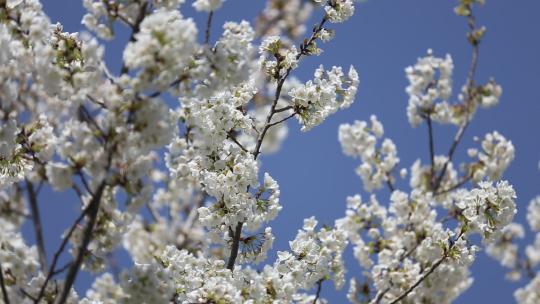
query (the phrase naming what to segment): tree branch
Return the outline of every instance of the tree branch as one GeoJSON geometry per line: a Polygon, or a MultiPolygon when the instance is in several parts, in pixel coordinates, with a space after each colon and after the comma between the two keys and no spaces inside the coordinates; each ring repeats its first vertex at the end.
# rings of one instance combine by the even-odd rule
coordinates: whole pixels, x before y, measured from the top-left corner
{"type": "Polygon", "coordinates": [[[431,114],[428,114],[426,119],[428,127],[429,147],[430,159],[431,163],[430,172],[430,187],[432,188],[434,183],[435,173],[435,164],[434,157],[435,159],[434,152],[434,145],[433,128],[432,123],[431,114]]]}
{"type": "Polygon", "coordinates": [[[211,28],[213,17],[214,12],[212,11],[210,11],[208,15],[205,32],[205,39],[204,43],[207,45],[208,45],[210,40],[211,28]]]}
{"type": "Polygon", "coordinates": [[[227,269],[231,270],[231,272],[234,268],[236,259],[238,254],[240,238],[243,224],[243,222],[238,222],[236,228],[234,232],[233,243],[231,247],[231,252],[227,265],[227,269]]]}
{"type": "Polygon", "coordinates": [[[443,263],[445,259],[449,257],[449,254],[455,245],[458,240],[464,235],[464,229],[459,234],[455,241],[451,242],[451,244],[448,249],[446,249],[442,257],[437,260],[419,279],[404,292],[399,296],[395,299],[390,302],[390,304],[395,304],[402,300],[406,297],[427,278],[443,263]]]}
{"type": "Polygon", "coordinates": [[[37,304],[41,299],[44,295],[45,290],[51,278],[55,275],[56,269],[55,269],[61,254],[64,250],[67,244],[73,233],[79,224],[86,215],[88,213],[90,205],[88,205],[74,222],[70,228],[68,232],[64,238],[61,244],[55,253],[51,264],[47,273],[46,278],[40,289],[38,296],[34,302],[37,304]]]}
{"type": "Polygon", "coordinates": [[[98,187],[88,206],[88,222],[83,232],[83,236],[81,244],[78,249],[77,255],[74,261],[71,265],[66,276],[63,288],[59,298],[56,304],[64,304],[66,301],[81,265],[88,246],[92,238],[93,227],[94,228],[98,213],[102,196],[106,185],[107,185],[106,180],[103,180],[98,187]]]}
{"type": "MultiPolygon", "coordinates": [[[[435,192],[438,190],[446,172],[448,166],[452,159],[457,147],[461,140],[470,122],[469,113],[465,113],[465,120],[461,125],[454,138],[454,140],[449,150],[447,159],[439,175],[436,180],[432,190],[435,192]]],[[[474,85],[474,80],[477,68],[478,63],[479,49],[479,41],[474,41],[476,42],[472,43],[473,49],[471,61],[469,69],[466,83],[467,89],[467,99],[466,103],[469,103],[473,101],[474,95],[473,89],[474,85]]],[[[468,25],[472,33],[476,29],[475,20],[474,16],[471,14],[468,18],[468,25]]]]}
{"type": "Polygon", "coordinates": [[[435,193],[434,196],[439,196],[439,195],[447,193],[457,189],[462,186],[468,182],[472,179],[472,175],[469,174],[469,175],[453,186],[447,189],[441,190],[440,191],[435,193]]]}
{"type": "Polygon", "coordinates": [[[313,301],[313,304],[316,304],[318,300],[320,297],[321,292],[322,288],[322,284],[324,280],[322,279],[317,282],[318,287],[317,285],[317,288],[316,295],[313,301]]]}
{"type": "Polygon", "coordinates": [[[26,186],[28,194],[29,201],[31,209],[31,213],[34,231],[36,239],[36,245],[37,245],[40,264],[42,271],[45,271],[47,268],[47,261],[43,235],[41,219],[37,199],[37,194],[34,188],[33,183],[26,179],[25,180],[26,186]]]}
{"type": "MultiPolygon", "coordinates": [[[[140,26],[142,22],[146,16],[146,10],[148,6],[148,2],[145,1],[140,7],[139,10],[138,14],[134,23],[132,25],[131,23],[132,32],[130,36],[129,41],[132,42],[136,41],[135,35],[140,31],[140,26]]],[[[122,64],[120,72],[121,75],[127,74],[129,72],[129,68],[125,65],[125,62],[122,62],[122,64]]]]}
{"type": "Polygon", "coordinates": [[[0,261],[0,286],[2,291],[3,297],[5,304],[10,304],[10,302],[9,298],[5,284],[3,273],[3,269],[0,261]]]}
{"type": "MultiPolygon", "coordinates": [[[[283,76],[278,81],[274,99],[269,113],[266,119],[265,125],[257,141],[253,154],[255,161],[260,154],[262,143],[268,130],[273,126],[292,117],[296,113],[276,123],[271,123],[273,117],[276,112],[276,107],[280,97],[283,86],[292,69],[293,68],[288,68],[283,76]]],[[[227,265],[227,269],[234,270],[235,259],[237,258],[243,223],[239,221],[233,235],[233,243],[231,247],[231,251],[227,265]]],[[[300,51],[295,58],[298,60],[304,55],[308,55],[308,48],[317,38],[318,34],[322,29],[327,20],[326,14],[317,26],[313,30],[311,37],[306,41],[300,45],[300,51]]]]}

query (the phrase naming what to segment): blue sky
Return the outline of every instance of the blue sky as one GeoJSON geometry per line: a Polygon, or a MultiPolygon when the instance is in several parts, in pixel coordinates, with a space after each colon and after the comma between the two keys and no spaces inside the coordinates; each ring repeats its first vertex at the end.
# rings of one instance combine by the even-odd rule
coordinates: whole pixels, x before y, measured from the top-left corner
{"type": "MultiPolygon", "coordinates": [[[[263,170],[269,172],[280,184],[284,209],[272,225],[277,238],[274,249],[285,250],[302,224],[302,219],[314,215],[323,223],[330,223],[344,215],[346,196],[360,193],[364,199],[368,197],[354,171],[359,162],[343,155],[337,139],[338,125],[359,119],[366,120],[373,113],[385,124],[385,134],[396,143],[402,166],[409,167],[418,158],[428,160],[427,132],[424,125],[413,130],[408,124],[405,111],[407,105],[405,67],[412,64],[430,47],[438,57],[450,53],[454,60],[454,93],[463,84],[471,56],[471,50],[465,39],[466,23],[452,12],[457,1],[429,0],[370,0],[358,5],[354,17],[344,24],[331,25],[336,31],[336,38],[323,46],[324,52],[321,56],[304,60],[294,75],[304,80],[311,78],[315,68],[321,63],[326,66],[339,65],[346,67],[352,64],[359,71],[361,82],[355,104],[347,110],[339,112],[308,133],[301,133],[296,122],[289,123],[290,131],[280,153],[262,158],[263,170]]],[[[463,159],[466,149],[472,146],[472,138],[496,129],[512,141],[516,148],[516,158],[505,176],[514,186],[518,195],[518,222],[525,223],[526,207],[530,199],[540,192],[538,162],[540,158],[540,119],[540,35],[539,1],[531,0],[513,1],[487,0],[487,5],[477,11],[478,24],[487,26],[487,33],[481,46],[477,82],[483,83],[493,76],[503,88],[501,103],[493,108],[479,112],[466,133],[457,153],[457,160],[463,159]]],[[[458,299],[455,303],[514,303],[512,292],[525,282],[515,284],[504,280],[504,270],[495,262],[480,252],[472,269],[475,281],[471,288],[458,299]]],[[[49,255],[60,244],[59,235],[72,221],[76,204],[64,195],[58,195],[45,188],[42,199],[45,234],[49,255]]],[[[45,10],[53,22],[62,22],[65,31],[75,32],[84,29],[79,23],[84,12],[80,0],[42,0],[45,10]]],[[[219,36],[223,21],[254,20],[256,13],[265,6],[263,0],[227,0],[222,9],[215,13],[213,37],[219,36]]],[[[106,59],[113,71],[118,70],[121,63],[121,47],[129,39],[126,29],[118,27],[118,41],[106,44],[106,59]]],[[[455,131],[455,127],[443,126],[435,130],[437,153],[446,154],[455,131]]],[[[334,303],[344,303],[346,290],[336,292],[330,284],[324,284],[322,295],[334,303]]],[[[194,11],[185,4],[184,15],[192,17],[202,26],[207,16],[194,11]]],[[[80,291],[86,290],[90,283],[88,275],[82,273],[75,287],[80,291]]],[[[349,252],[347,262],[351,266],[351,274],[359,271],[349,252]]],[[[389,195],[382,190],[379,197],[383,202],[389,195]]],[[[398,188],[408,190],[406,184],[398,184],[398,188]]],[[[314,15],[319,20],[321,11],[315,11],[314,15]]],[[[25,229],[31,240],[30,229],[25,229]]],[[[531,241],[530,232],[526,241],[531,241]]]]}

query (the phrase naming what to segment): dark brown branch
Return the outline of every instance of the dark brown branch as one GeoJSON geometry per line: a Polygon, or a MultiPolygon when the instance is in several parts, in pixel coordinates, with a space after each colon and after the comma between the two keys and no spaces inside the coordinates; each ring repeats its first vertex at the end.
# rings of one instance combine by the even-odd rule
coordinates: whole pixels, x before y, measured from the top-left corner
{"type": "Polygon", "coordinates": [[[374,303],[378,304],[382,300],[384,296],[390,289],[390,287],[387,288],[381,292],[378,292],[374,299],[369,303],[374,303]]]}
{"type": "MultiPolygon", "coordinates": [[[[142,22],[146,16],[146,12],[148,4],[146,1],[140,6],[138,14],[135,21],[131,26],[132,30],[132,32],[130,36],[129,41],[132,42],[136,41],[136,40],[135,36],[139,33],[140,29],[140,26],[142,22]]],[[[122,65],[120,72],[121,75],[127,74],[129,72],[129,68],[125,65],[125,62],[123,62],[122,65]]]]}
{"type": "Polygon", "coordinates": [[[234,135],[235,134],[230,134],[233,132],[230,132],[227,137],[228,138],[234,142],[238,147],[245,152],[248,152],[248,150],[239,142],[238,141],[234,135]]]}
{"type": "Polygon", "coordinates": [[[317,286],[316,295],[313,301],[313,304],[316,304],[318,300],[320,297],[321,292],[322,288],[323,279],[322,279],[317,282],[317,286]]]}
{"type": "Polygon", "coordinates": [[[43,232],[40,214],[37,198],[37,194],[34,188],[33,183],[26,179],[25,181],[29,200],[34,231],[36,239],[36,245],[37,245],[40,264],[42,271],[45,271],[47,268],[47,263],[46,252],[44,243],[43,232]]]}
{"type": "Polygon", "coordinates": [[[386,172],[386,183],[388,188],[391,194],[393,191],[394,193],[395,187],[392,181],[391,177],[391,172],[386,172]]]}
{"type": "Polygon", "coordinates": [[[463,179],[459,182],[453,186],[447,189],[441,190],[440,191],[435,193],[434,196],[439,196],[439,195],[447,193],[457,189],[462,186],[468,182],[472,179],[472,175],[469,175],[463,179]]]}
{"type": "Polygon", "coordinates": [[[431,116],[432,115],[428,114],[426,119],[428,127],[429,147],[430,159],[431,163],[430,172],[430,186],[432,189],[433,185],[435,176],[435,169],[434,142],[433,129],[431,116]]]}
{"type": "Polygon", "coordinates": [[[55,276],[63,272],[69,268],[72,264],[72,262],[69,262],[67,263],[58,269],[53,272],[52,276],[55,276]]]}
{"type": "Polygon", "coordinates": [[[87,192],[91,195],[93,196],[94,195],[90,187],[88,182],[85,177],[83,172],[80,170],[78,170],[76,174],[80,177],[82,184],[87,192]]]}
{"type": "Polygon", "coordinates": [[[23,288],[19,288],[19,291],[25,296],[32,300],[32,301],[36,301],[36,298],[31,295],[24,289],[23,288]]]}
{"type": "Polygon", "coordinates": [[[293,110],[294,109],[293,106],[285,106],[285,107],[278,109],[275,110],[274,113],[278,113],[289,110],[293,110]]]}
{"type": "Polygon", "coordinates": [[[233,243],[231,247],[231,252],[227,265],[227,269],[231,270],[232,271],[233,270],[235,265],[235,261],[237,257],[239,248],[240,239],[243,223],[244,222],[238,222],[238,223],[234,232],[233,243]]]}
{"type": "Polygon", "coordinates": [[[10,302],[9,298],[5,284],[3,273],[3,269],[0,261],[0,286],[2,291],[3,297],[5,304],[10,304],[10,302]]]}
{"type": "Polygon", "coordinates": [[[214,12],[212,11],[210,12],[209,12],[206,25],[205,35],[205,39],[204,43],[207,45],[209,44],[210,38],[212,21],[214,12]]]}
{"type": "Polygon", "coordinates": [[[44,295],[45,290],[50,280],[55,273],[56,269],[55,269],[58,262],[60,256],[66,247],[69,240],[77,227],[84,217],[85,217],[89,210],[90,205],[83,210],[79,216],[74,222],[70,228],[68,232],[64,238],[61,244],[55,253],[51,264],[47,273],[46,279],[42,285],[39,293],[35,301],[33,301],[37,304],[41,299],[44,295]]]}
{"type": "Polygon", "coordinates": [[[273,126],[277,125],[295,116],[296,114],[297,113],[293,113],[288,116],[275,122],[271,123],[267,125],[268,127],[268,129],[273,126]]]}
{"type": "Polygon", "coordinates": [[[64,304],[67,299],[78,272],[82,263],[89,244],[92,238],[92,234],[96,221],[100,205],[102,195],[107,184],[105,179],[98,185],[98,187],[88,206],[88,222],[83,232],[82,241],[78,249],[77,255],[70,267],[66,276],[64,285],[57,304],[64,304]]]}

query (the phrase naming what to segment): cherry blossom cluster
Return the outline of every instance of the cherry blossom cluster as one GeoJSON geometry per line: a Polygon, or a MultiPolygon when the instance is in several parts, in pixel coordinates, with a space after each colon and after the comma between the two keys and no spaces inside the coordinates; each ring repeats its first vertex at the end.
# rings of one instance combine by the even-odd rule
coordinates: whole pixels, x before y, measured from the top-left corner
{"type": "Polygon", "coordinates": [[[514,292],[514,296],[517,303],[522,304],[529,304],[536,303],[540,297],[539,285],[540,279],[540,274],[538,267],[540,264],[540,196],[535,196],[529,203],[527,210],[527,220],[530,230],[534,235],[532,243],[523,246],[522,240],[526,234],[525,227],[518,223],[512,223],[504,229],[502,233],[495,241],[487,247],[487,251],[490,256],[499,261],[501,265],[509,270],[506,276],[506,278],[512,281],[526,281],[525,285],[519,288],[514,292]]]}
{"type": "MultiPolygon", "coordinates": [[[[429,162],[420,156],[409,168],[402,167],[394,141],[384,137],[384,127],[374,114],[367,120],[340,125],[338,136],[344,154],[361,160],[356,171],[370,197],[364,201],[359,194],[347,198],[345,215],[329,225],[320,225],[315,217],[308,217],[287,250],[278,251],[274,261],[268,261],[275,238],[270,222],[290,203],[281,201],[282,185],[264,169],[260,157],[278,151],[288,132],[287,120],[296,117],[303,132],[316,127],[334,113],[354,103],[360,80],[355,67],[316,68],[313,79],[304,81],[293,76],[305,57],[323,55],[319,42],[329,42],[336,34],[332,26],[352,18],[356,7],[352,0],[269,0],[253,26],[246,21],[224,23],[217,38],[212,36],[216,28],[214,17],[229,1],[213,0],[82,0],[86,13],[81,22],[91,33],[66,33],[60,24],[51,24],[38,0],[0,0],[0,228],[0,303],[325,303],[320,290],[331,280],[339,290],[349,281],[348,298],[353,303],[450,303],[473,284],[470,268],[481,246],[510,270],[509,278],[517,279],[524,273],[534,278],[533,268],[540,264],[540,235],[525,250],[525,261],[515,240],[524,237],[524,228],[514,223],[516,193],[507,181],[501,180],[515,155],[513,143],[495,131],[487,134],[478,147],[467,150],[471,161],[456,166],[454,152],[477,108],[495,106],[503,90],[492,79],[483,85],[475,83],[476,57],[486,28],[476,26],[472,8],[483,1],[460,0],[455,12],[469,20],[468,42],[473,48],[473,67],[455,102],[451,102],[454,64],[451,57],[437,58],[430,52],[406,70],[409,122],[415,127],[426,121],[430,132],[429,162]],[[45,243],[41,212],[44,188],[70,197],[63,209],[79,211],[70,226],[66,227],[54,252],[45,243]],[[104,60],[106,41],[114,38],[117,26],[126,27],[131,33],[121,55],[119,72],[111,70],[104,60]],[[433,148],[433,123],[451,123],[459,127],[449,153],[437,154],[433,148]],[[77,293],[73,288],[81,270],[95,276],[91,289],[77,293]],[[344,256],[349,244],[362,271],[348,273],[344,256]],[[116,252],[127,252],[134,266],[117,270],[116,252]],[[185,14],[188,5],[208,19],[202,27],[185,14]],[[27,242],[20,229],[29,220],[36,243],[27,242]],[[377,191],[385,186],[391,191],[387,203],[377,191]],[[408,178],[408,186],[400,184],[395,175],[408,178]],[[309,25],[312,15],[319,18],[314,26],[309,25]],[[474,234],[481,235],[481,242],[474,243],[474,234]]],[[[535,303],[539,275],[515,294],[520,303],[535,303]]],[[[533,231],[540,230],[540,198],[530,203],[528,220],[533,231]]]]}
{"type": "Polygon", "coordinates": [[[383,137],[384,133],[383,125],[378,121],[376,116],[370,116],[370,125],[364,121],[356,121],[353,125],[345,124],[341,125],[339,129],[339,139],[344,154],[353,157],[359,157],[363,163],[356,169],[356,173],[361,177],[366,192],[381,188],[385,182],[392,182],[391,178],[391,174],[393,170],[399,162],[396,147],[392,140],[385,138],[380,145],[380,147],[377,147],[377,140],[383,137]]]}
{"type": "Polygon", "coordinates": [[[325,70],[322,65],[315,72],[314,81],[309,81],[302,86],[292,89],[289,93],[292,99],[293,106],[298,113],[298,118],[302,126],[302,131],[307,131],[324,121],[328,116],[334,113],[339,109],[344,109],[349,107],[352,103],[356,94],[359,82],[359,78],[355,69],[351,66],[347,75],[344,74],[341,67],[334,67],[329,71],[325,70]]]}

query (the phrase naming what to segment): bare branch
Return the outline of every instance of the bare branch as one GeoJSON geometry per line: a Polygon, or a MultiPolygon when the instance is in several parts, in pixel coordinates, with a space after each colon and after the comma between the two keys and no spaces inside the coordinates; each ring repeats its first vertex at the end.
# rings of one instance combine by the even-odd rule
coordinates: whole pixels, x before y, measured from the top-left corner
{"type": "Polygon", "coordinates": [[[49,281],[55,273],[55,269],[61,254],[64,250],[67,244],[73,233],[79,224],[86,215],[88,213],[90,205],[88,205],[81,213],[77,219],[73,223],[68,232],[64,238],[61,244],[55,253],[51,264],[47,273],[46,279],[42,285],[39,293],[34,303],[39,303],[40,299],[44,296],[44,293],[49,281]]]}
{"type": "Polygon", "coordinates": [[[5,284],[3,273],[3,269],[0,261],[0,286],[2,291],[3,297],[5,304],[10,304],[10,302],[9,298],[5,284]]]}
{"type": "Polygon", "coordinates": [[[472,175],[468,175],[456,184],[447,189],[441,190],[435,193],[434,196],[438,196],[452,191],[457,189],[462,186],[468,182],[472,179],[472,175]]]}
{"type": "Polygon", "coordinates": [[[316,304],[318,300],[320,297],[321,292],[322,288],[322,284],[324,280],[322,279],[317,282],[317,288],[316,295],[313,301],[313,304],[316,304]]]}
{"type": "Polygon", "coordinates": [[[429,147],[430,159],[431,163],[430,172],[430,187],[432,188],[433,186],[435,175],[434,146],[433,128],[432,123],[431,115],[429,114],[428,114],[426,119],[428,127],[429,147]]]}
{"type": "Polygon", "coordinates": [[[235,261],[237,257],[239,248],[240,239],[243,223],[244,222],[238,222],[238,223],[234,232],[233,242],[231,248],[231,252],[227,265],[227,269],[231,270],[232,271],[233,270],[235,265],[235,261]]]}
{"type": "Polygon", "coordinates": [[[205,32],[205,40],[204,42],[207,46],[209,44],[210,38],[212,21],[214,12],[212,11],[210,11],[208,15],[205,32]]]}
{"type": "Polygon", "coordinates": [[[98,187],[88,206],[88,222],[83,232],[83,235],[81,243],[78,249],[77,255],[74,261],[71,265],[66,276],[64,285],[59,298],[58,299],[57,304],[64,304],[66,301],[81,265],[88,246],[92,238],[92,234],[98,214],[102,195],[107,184],[105,179],[98,185],[98,187]]]}
{"type": "Polygon", "coordinates": [[[40,213],[38,205],[37,196],[33,183],[26,179],[25,181],[28,194],[29,201],[31,209],[31,213],[34,231],[36,239],[36,245],[37,245],[40,264],[42,271],[45,271],[47,268],[47,261],[42,228],[40,213]]]}

